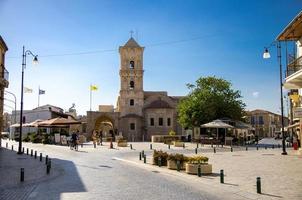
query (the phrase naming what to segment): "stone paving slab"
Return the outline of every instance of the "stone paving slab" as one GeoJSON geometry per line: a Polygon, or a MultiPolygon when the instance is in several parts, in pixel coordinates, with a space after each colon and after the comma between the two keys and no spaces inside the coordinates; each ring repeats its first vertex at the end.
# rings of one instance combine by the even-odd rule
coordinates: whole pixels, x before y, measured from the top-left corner
{"type": "MultiPolygon", "coordinates": [[[[302,191],[301,187],[302,183],[302,156],[296,151],[288,150],[289,156],[282,156],[280,149],[260,149],[262,150],[244,151],[245,150],[230,152],[231,151],[215,153],[204,150],[202,154],[209,157],[209,161],[213,166],[213,172],[219,175],[220,169],[224,169],[225,173],[225,181],[227,183],[222,185],[229,188],[227,189],[248,198],[253,199],[281,199],[302,199],[302,191]],[[260,176],[262,180],[262,195],[256,195],[256,177],[260,176]]],[[[200,182],[214,186],[221,185],[219,182],[219,176],[213,177],[206,177],[199,178],[200,182]]],[[[138,154],[135,156],[130,156],[125,154],[122,158],[128,160],[137,164],[141,167],[146,167],[143,161],[138,161],[138,154]]],[[[171,149],[165,149],[165,151],[172,153],[180,152],[190,156],[196,155],[192,151],[180,149],[179,150],[171,149]]],[[[151,165],[152,154],[152,150],[145,150],[147,157],[147,165],[151,166],[154,170],[158,170],[159,167],[151,165]]],[[[188,175],[163,168],[159,168],[164,170],[168,173],[173,173],[178,176],[184,174],[183,178],[192,179],[192,175],[188,175]]]]}
{"type": "MultiPolygon", "coordinates": [[[[251,148],[246,153],[245,148],[237,147],[233,147],[234,152],[230,152],[230,147],[217,148],[217,153],[214,155],[212,146],[206,145],[198,149],[203,154],[209,157],[215,173],[218,173],[220,169],[224,169],[226,174],[225,180],[226,184],[220,184],[218,176],[208,177],[204,176],[200,178],[196,176],[178,172],[155,166],[143,164],[143,162],[138,160],[139,151],[143,150],[147,153],[148,163],[151,156],[150,143],[132,143],[134,148],[132,151],[129,146],[125,148],[116,147],[116,143],[114,143],[115,149],[109,149],[109,143],[104,143],[104,146],[99,146],[95,149],[91,143],[88,143],[79,148],[79,152],[72,151],[66,146],[47,145],[39,144],[24,143],[24,146],[37,149],[41,152],[56,158],[53,162],[62,165],[66,165],[65,168],[73,168],[63,176],[47,182],[38,185],[25,199],[31,200],[38,199],[129,199],[133,200],[138,199],[171,199],[175,200],[182,199],[291,199],[302,199],[300,195],[302,192],[299,186],[301,185],[301,156],[295,151],[288,149],[289,155],[284,157],[280,155],[282,149],[259,149],[259,151],[251,148]],[[256,177],[261,174],[263,189],[262,187],[263,194],[259,196],[256,192],[256,177]],[[59,159],[68,160],[71,164],[67,165],[59,159]],[[125,161],[114,159],[114,157],[125,160],[125,161]],[[75,171],[77,176],[72,178],[75,171]],[[157,194],[160,190],[163,194],[157,194]],[[293,171],[288,173],[289,170],[293,171]]],[[[186,144],[186,149],[173,147],[168,150],[167,145],[155,143],[152,148],[160,149],[175,153],[184,153],[188,155],[193,155],[197,144],[186,144]]]]}
{"type": "Polygon", "coordinates": [[[4,200],[6,199],[13,200],[26,199],[31,192],[33,191],[37,184],[41,183],[41,182],[50,180],[55,178],[63,173],[63,169],[58,166],[53,164],[50,173],[47,176],[46,172],[45,157],[42,157],[42,163],[39,159],[39,155],[35,160],[34,155],[32,156],[24,154],[19,155],[15,150],[17,149],[15,144],[13,151],[9,145],[9,149],[5,149],[5,145],[2,144],[2,148],[0,148],[0,200],[4,200]],[[21,182],[20,179],[21,168],[24,168],[24,182],[21,182]]]}

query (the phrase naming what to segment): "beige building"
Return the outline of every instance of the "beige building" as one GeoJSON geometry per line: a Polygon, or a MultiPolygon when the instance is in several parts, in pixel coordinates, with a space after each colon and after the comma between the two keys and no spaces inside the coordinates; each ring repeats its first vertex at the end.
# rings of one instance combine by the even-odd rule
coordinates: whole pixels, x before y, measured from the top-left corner
{"type": "MultiPolygon", "coordinates": [[[[255,136],[258,136],[259,138],[270,137],[275,137],[279,135],[280,134],[281,126],[281,119],[282,119],[281,115],[273,113],[269,111],[264,110],[256,109],[257,110],[247,111],[247,115],[246,118],[249,124],[252,126],[255,136]]],[[[288,126],[289,122],[288,118],[284,117],[284,126],[288,126]]]]}
{"type": "Polygon", "coordinates": [[[302,114],[302,97],[301,99],[302,92],[301,87],[302,89],[302,10],[285,28],[277,37],[277,41],[284,42],[287,44],[286,47],[292,44],[295,47],[294,50],[286,49],[287,54],[286,55],[286,63],[287,65],[285,82],[284,83],[284,88],[289,89],[290,105],[291,109],[290,110],[291,125],[289,127],[293,133],[297,134],[300,141],[302,141],[302,120],[301,122],[302,114]]]}
{"type": "Polygon", "coordinates": [[[9,84],[8,80],[8,76],[9,74],[5,67],[5,54],[8,49],[5,42],[4,41],[0,35],[0,145],[1,143],[1,133],[3,130],[3,115],[4,97],[4,92],[5,88],[7,88],[9,84]]]}
{"type": "Polygon", "coordinates": [[[176,108],[181,97],[168,96],[167,92],[163,91],[144,91],[143,84],[144,72],[143,61],[144,47],[142,47],[131,37],[124,46],[119,47],[120,61],[120,70],[119,74],[120,78],[120,90],[116,107],[105,105],[99,105],[99,111],[87,111],[87,125],[88,137],[91,136],[92,131],[95,129],[102,132],[103,136],[115,136],[120,135],[130,141],[141,141],[150,140],[152,135],[166,135],[172,130],[181,135],[183,131],[182,127],[177,122],[177,113],[176,108]]]}

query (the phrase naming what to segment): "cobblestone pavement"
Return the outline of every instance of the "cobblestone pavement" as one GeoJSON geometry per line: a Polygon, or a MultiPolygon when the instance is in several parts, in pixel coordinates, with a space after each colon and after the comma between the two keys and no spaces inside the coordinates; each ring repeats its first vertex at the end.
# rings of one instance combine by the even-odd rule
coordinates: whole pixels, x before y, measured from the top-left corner
{"type": "MultiPolygon", "coordinates": [[[[198,149],[209,157],[215,173],[222,168],[226,170],[226,184],[219,184],[219,177],[215,176],[199,177],[185,174],[150,165],[147,165],[138,160],[138,152],[144,149],[150,159],[152,151],[149,148],[149,143],[133,143],[133,150],[128,148],[109,149],[109,144],[105,143],[105,146],[98,146],[95,150],[91,144],[85,145],[78,152],[70,150],[68,147],[60,146],[24,143],[25,148],[32,148],[50,156],[54,164],[53,171],[59,170],[59,166],[65,170],[61,175],[49,181],[43,181],[38,184],[32,184],[32,188],[28,190],[27,195],[23,196],[25,188],[17,187],[14,192],[21,197],[9,198],[13,199],[99,199],[201,199],[288,199],[287,195],[291,194],[290,199],[301,199],[300,195],[302,192],[298,184],[302,185],[301,181],[301,169],[302,159],[298,156],[279,157],[280,149],[252,151],[245,152],[245,149],[234,148],[234,152],[230,152],[230,148],[217,148],[217,153],[214,155],[212,148],[208,145],[198,149]],[[296,173],[295,180],[284,182],[282,176],[288,172],[283,172],[279,175],[274,176],[273,179],[268,179],[272,171],[281,172],[284,166],[287,166],[287,171],[292,170],[289,174],[289,180],[296,173]],[[260,195],[256,194],[255,189],[255,178],[260,175],[263,179],[263,190],[266,194],[260,195]],[[276,192],[267,188],[267,184],[285,191],[276,192]],[[260,164],[255,164],[258,160],[260,164]]],[[[154,144],[152,148],[167,150],[171,152],[181,152],[187,154],[193,154],[196,146],[188,143],[186,149],[171,147],[170,151],[165,144],[154,144]]]]}

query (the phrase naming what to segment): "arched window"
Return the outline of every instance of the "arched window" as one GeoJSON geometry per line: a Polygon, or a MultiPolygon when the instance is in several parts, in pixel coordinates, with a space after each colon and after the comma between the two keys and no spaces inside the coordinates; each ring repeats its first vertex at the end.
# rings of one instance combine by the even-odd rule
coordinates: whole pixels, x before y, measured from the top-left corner
{"type": "Polygon", "coordinates": [[[130,66],[129,64],[130,69],[134,69],[134,61],[130,61],[130,66]]]}
{"type": "Polygon", "coordinates": [[[130,106],[134,106],[134,99],[130,99],[130,106]]]}
{"type": "Polygon", "coordinates": [[[130,81],[130,89],[134,89],[134,81],[130,81]]]}

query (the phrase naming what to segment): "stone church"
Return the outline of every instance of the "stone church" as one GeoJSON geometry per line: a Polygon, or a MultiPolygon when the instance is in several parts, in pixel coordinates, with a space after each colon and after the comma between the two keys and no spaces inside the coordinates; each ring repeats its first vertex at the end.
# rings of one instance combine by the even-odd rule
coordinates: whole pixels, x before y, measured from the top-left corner
{"type": "Polygon", "coordinates": [[[144,47],[142,47],[131,37],[124,46],[119,46],[120,62],[120,90],[117,102],[116,108],[110,105],[99,105],[99,111],[87,111],[87,137],[91,136],[93,130],[101,131],[104,137],[109,136],[122,136],[129,141],[150,141],[152,135],[167,135],[171,130],[175,131],[177,135],[182,135],[183,129],[177,121],[177,104],[182,97],[176,96],[168,96],[167,91],[144,91],[143,84],[144,73],[143,62],[144,47]]]}

